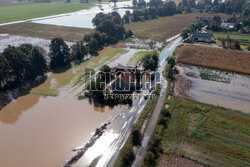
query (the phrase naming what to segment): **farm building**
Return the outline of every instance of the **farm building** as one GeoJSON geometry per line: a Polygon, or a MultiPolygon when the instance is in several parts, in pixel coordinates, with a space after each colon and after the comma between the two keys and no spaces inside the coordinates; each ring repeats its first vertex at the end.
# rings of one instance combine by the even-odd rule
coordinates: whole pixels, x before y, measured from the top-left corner
{"type": "Polygon", "coordinates": [[[212,40],[212,34],[204,32],[200,32],[198,33],[194,33],[192,37],[193,41],[200,42],[211,42],[212,40]]]}

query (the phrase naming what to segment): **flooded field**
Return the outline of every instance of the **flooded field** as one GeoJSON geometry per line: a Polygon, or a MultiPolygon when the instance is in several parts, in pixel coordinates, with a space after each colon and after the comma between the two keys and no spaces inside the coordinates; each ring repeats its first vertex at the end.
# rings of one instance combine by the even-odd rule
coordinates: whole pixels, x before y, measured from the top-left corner
{"type": "Polygon", "coordinates": [[[93,29],[94,27],[92,23],[92,19],[96,16],[95,15],[101,12],[105,13],[109,13],[113,11],[114,11],[118,12],[121,16],[121,17],[126,14],[124,13],[128,10],[133,11],[130,9],[123,9],[126,7],[132,6],[132,1],[127,1],[123,2],[117,2],[116,5],[116,9],[114,9],[114,4],[112,3],[105,3],[98,6],[96,6],[90,9],[87,9],[76,12],[70,14],[66,14],[64,15],[51,17],[43,19],[38,19],[32,22],[36,23],[47,24],[55,25],[72,27],[85,28],[89,28],[93,29]]]}
{"type": "MultiPolygon", "coordinates": [[[[0,151],[0,161],[2,166],[9,167],[23,166],[28,167],[45,167],[43,166],[54,167],[62,166],[76,154],[72,150],[86,144],[94,133],[96,128],[100,127],[105,122],[117,122],[119,126],[115,126],[118,130],[123,125],[117,117],[122,116],[121,113],[124,112],[129,116],[134,115],[130,111],[129,106],[117,106],[113,108],[95,106],[86,99],[82,100],[77,100],[76,96],[82,89],[83,83],[73,86],[76,78],[82,74],[81,71],[86,67],[93,67],[97,68],[106,63],[113,67],[119,63],[126,64],[135,53],[142,50],[134,49],[126,49],[106,48],[97,57],[93,57],[89,60],[64,72],[56,74],[49,73],[45,82],[34,89],[39,88],[42,90],[52,89],[53,85],[57,85],[62,80],[69,78],[67,84],[59,88],[58,96],[54,97],[43,96],[36,94],[28,94],[15,99],[0,110],[0,130],[1,134],[0,143],[0,148],[5,151],[0,151]]],[[[88,160],[94,159],[96,151],[89,150],[86,155],[88,160]]],[[[73,166],[86,166],[86,159],[84,158],[73,166]]],[[[106,148],[102,147],[99,151],[102,151],[106,148]]],[[[11,91],[8,98],[12,97],[11,91]]],[[[106,142],[113,142],[111,140],[106,142]]]]}
{"type": "Polygon", "coordinates": [[[15,100],[3,108],[0,112],[0,130],[1,134],[0,143],[0,149],[6,151],[0,151],[0,158],[1,166],[9,167],[24,166],[26,167],[63,166],[66,160],[72,157],[73,153],[71,149],[75,148],[87,142],[96,128],[100,126],[104,122],[110,121],[118,115],[119,115],[123,107],[119,106],[114,108],[103,108],[95,107],[86,100],[79,101],[74,99],[54,97],[44,97],[37,95],[26,95],[15,100]]]}
{"type": "Polygon", "coordinates": [[[180,71],[180,75],[188,80],[186,83],[177,84],[177,90],[180,84],[184,85],[187,84],[185,93],[177,91],[175,95],[184,97],[187,96],[197,101],[215,105],[221,106],[223,107],[241,111],[243,112],[250,113],[250,77],[238,74],[231,73],[208,69],[192,66],[186,66],[182,65],[177,67],[180,71]],[[192,83],[188,83],[189,80],[192,83]]]}
{"type": "MultiPolygon", "coordinates": [[[[20,46],[19,45],[28,43],[31,44],[42,47],[44,49],[48,52],[49,52],[49,46],[51,41],[49,40],[44,39],[40,38],[26,37],[17,35],[1,34],[0,35],[0,52],[3,52],[6,47],[7,49],[8,45],[16,46],[20,46]]],[[[67,43],[70,47],[73,43],[71,43],[67,42],[67,43]]]]}

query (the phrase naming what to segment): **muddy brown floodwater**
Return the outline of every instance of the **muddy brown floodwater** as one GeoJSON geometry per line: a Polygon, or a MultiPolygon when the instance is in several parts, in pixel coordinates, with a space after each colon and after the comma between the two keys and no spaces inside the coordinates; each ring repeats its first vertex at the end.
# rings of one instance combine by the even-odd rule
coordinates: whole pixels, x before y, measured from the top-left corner
{"type": "Polygon", "coordinates": [[[74,155],[72,149],[82,145],[88,141],[95,129],[103,123],[112,119],[119,115],[123,108],[120,106],[113,108],[101,108],[95,107],[86,100],[75,100],[74,98],[46,97],[30,94],[19,98],[6,105],[0,112],[0,161],[2,167],[15,167],[19,166],[24,167],[59,167],[64,165],[64,163],[74,155]]]}

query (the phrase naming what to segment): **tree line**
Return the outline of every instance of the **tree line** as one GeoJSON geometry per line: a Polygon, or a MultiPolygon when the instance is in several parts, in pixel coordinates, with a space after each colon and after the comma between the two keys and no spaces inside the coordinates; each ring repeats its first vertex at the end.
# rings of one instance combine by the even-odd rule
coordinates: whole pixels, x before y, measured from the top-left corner
{"type": "Polygon", "coordinates": [[[179,11],[178,11],[175,3],[171,1],[169,2],[165,2],[158,0],[151,0],[148,5],[149,7],[150,8],[140,9],[139,10],[135,9],[132,13],[130,11],[126,11],[126,13],[123,17],[122,19],[124,23],[136,22],[141,21],[149,20],[159,18],[157,17],[170,16],[179,13],[179,11]]]}
{"type": "Polygon", "coordinates": [[[133,34],[132,31],[126,31],[123,25],[122,20],[120,16],[117,12],[113,12],[108,14],[97,14],[93,21],[96,26],[96,30],[90,34],[85,35],[82,40],[74,44],[70,48],[67,44],[63,39],[59,38],[55,38],[51,40],[49,52],[48,54],[40,47],[29,44],[25,44],[18,46],[20,47],[8,46],[0,55],[0,91],[7,90],[5,89],[15,88],[22,83],[32,80],[40,76],[42,76],[49,70],[53,70],[59,67],[69,65],[73,62],[80,63],[86,55],[90,54],[93,55],[98,55],[98,50],[102,49],[105,45],[113,44],[130,36],[133,34]]]}

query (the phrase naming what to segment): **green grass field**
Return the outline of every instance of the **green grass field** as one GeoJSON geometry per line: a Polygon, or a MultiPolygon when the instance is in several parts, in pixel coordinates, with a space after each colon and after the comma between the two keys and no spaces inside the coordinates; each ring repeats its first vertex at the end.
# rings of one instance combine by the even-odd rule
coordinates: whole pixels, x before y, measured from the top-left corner
{"type": "Polygon", "coordinates": [[[153,53],[152,51],[141,51],[139,52],[138,52],[129,60],[128,65],[135,65],[139,64],[146,55],[153,53]]]}
{"type": "Polygon", "coordinates": [[[239,41],[242,48],[245,49],[246,49],[248,44],[250,44],[250,37],[248,34],[234,33],[229,32],[231,33],[213,33],[213,38],[217,41],[215,42],[219,45],[221,45],[221,39],[227,39],[228,35],[229,34],[230,39],[237,40],[239,41]]]}
{"type": "Polygon", "coordinates": [[[92,7],[95,3],[79,3],[75,2],[73,3],[55,2],[52,2],[48,3],[38,3],[21,5],[11,6],[0,6],[0,23],[3,23],[16,21],[29,19],[53,15],[66,13],[73,12],[78,10],[85,9],[92,7]]]}
{"type": "MultiPolygon", "coordinates": [[[[162,145],[164,157],[174,155],[179,157],[188,159],[201,164],[211,166],[250,166],[250,115],[228,109],[191,101],[172,99],[165,102],[169,103],[169,110],[171,114],[171,119],[169,120],[167,128],[163,129],[162,125],[158,124],[154,133],[158,134],[163,131],[162,145]]],[[[162,158],[159,163],[161,165],[166,159],[162,158]]]]}

